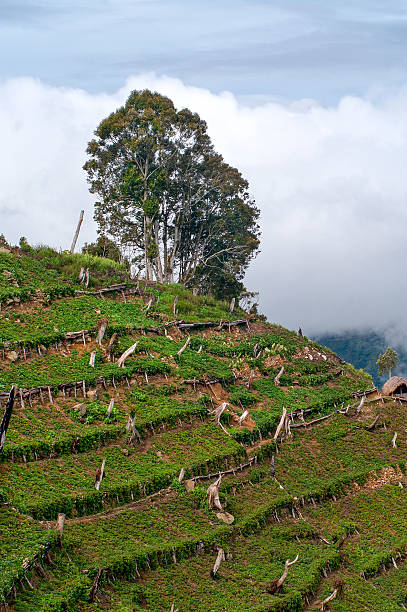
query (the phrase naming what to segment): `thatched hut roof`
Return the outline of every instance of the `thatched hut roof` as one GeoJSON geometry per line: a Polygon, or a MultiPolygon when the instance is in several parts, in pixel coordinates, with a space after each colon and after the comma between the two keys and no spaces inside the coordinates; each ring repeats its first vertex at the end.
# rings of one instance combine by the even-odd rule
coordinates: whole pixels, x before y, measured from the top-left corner
{"type": "Polygon", "coordinates": [[[398,376],[392,376],[383,386],[382,390],[382,394],[385,395],[390,395],[395,392],[397,388],[403,384],[407,386],[407,381],[405,378],[398,376]]]}

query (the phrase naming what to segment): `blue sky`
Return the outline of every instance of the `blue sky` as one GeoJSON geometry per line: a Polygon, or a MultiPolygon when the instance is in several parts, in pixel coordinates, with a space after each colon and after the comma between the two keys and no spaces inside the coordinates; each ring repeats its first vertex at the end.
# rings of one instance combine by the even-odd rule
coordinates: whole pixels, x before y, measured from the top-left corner
{"type": "Polygon", "coordinates": [[[344,95],[358,95],[396,88],[407,81],[407,3],[403,1],[280,0],[275,2],[264,0],[86,0],[79,2],[40,0],[0,0],[0,78],[34,76],[52,85],[84,88],[91,92],[111,92],[118,89],[129,75],[152,71],[181,79],[188,84],[208,88],[215,92],[229,90],[246,102],[256,103],[272,99],[292,100],[302,98],[313,98],[324,104],[334,104],[344,95]]]}

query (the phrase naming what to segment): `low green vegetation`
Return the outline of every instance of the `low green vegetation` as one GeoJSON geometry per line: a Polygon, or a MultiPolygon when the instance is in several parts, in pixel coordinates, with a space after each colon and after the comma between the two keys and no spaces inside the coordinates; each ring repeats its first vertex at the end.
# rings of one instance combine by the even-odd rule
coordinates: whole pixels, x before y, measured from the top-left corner
{"type": "Polygon", "coordinates": [[[178,285],[136,284],[128,278],[125,265],[87,256],[70,256],[47,249],[24,246],[26,253],[1,254],[3,267],[14,275],[18,301],[6,299],[0,315],[0,341],[4,349],[0,378],[2,410],[12,383],[18,390],[4,446],[0,454],[0,598],[16,611],[170,610],[172,603],[183,612],[221,610],[289,611],[318,608],[340,579],[340,590],[330,605],[332,610],[395,610],[407,604],[403,583],[405,575],[406,427],[405,404],[392,399],[379,401],[369,394],[361,408],[356,393],[373,387],[370,376],[339,360],[334,354],[313,342],[279,326],[266,323],[209,296],[199,296],[178,285]],[[117,282],[127,283],[127,294],[77,295],[80,267],[91,268],[89,291],[117,282]],[[210,509],[206,491],[221,471],[225,473],[219,485],[219,501],[224,511],[210,509]],[[270,592],[270,582],[282,576],[285,561],[299,556],[278,592],[270,592]],[[60,549],[54,523],[61,512],[67,516],[60,549]],[[109,320],[101,347],[94,342],[99,319],[109,320]],[[66,333],[88,329],[84,341],[64,342],[66,333]],[[220,546],[226,555],[214,580],[210,575],[220,546]],[[291,416],[275,441],[274,436],[285,408],[291,416]],[[121,368],[116,364],[119,356],[137,342],[137,346],[121,368]],[[179,322],[213,322],[211,327],[181,328],[179,322]],[[114,332],[118,335],[110,356],[107,345],[114,332]],[[100,570],[100,581],[92,602],[91,590],[100,570]],[[244,322],[238,326],[218,325],[238,318],[244,322]],[[63,287],[66,294],[52,294],[51,286],[63,287]],[[88,361],[96,350],[94,368],[88,361]]]}

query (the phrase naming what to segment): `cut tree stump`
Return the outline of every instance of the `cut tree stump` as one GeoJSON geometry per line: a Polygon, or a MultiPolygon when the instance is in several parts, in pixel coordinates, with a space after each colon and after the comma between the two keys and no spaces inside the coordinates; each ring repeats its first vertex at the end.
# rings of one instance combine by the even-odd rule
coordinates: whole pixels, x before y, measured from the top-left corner
{"type": "Polygon", "coordinates": [[[106,330],[108,322],[109,321],[105,318],[98,320],[98,332],[96,340],[96,343],[100,346],[102,345],[102,341],[104,337],[106,330]]]}

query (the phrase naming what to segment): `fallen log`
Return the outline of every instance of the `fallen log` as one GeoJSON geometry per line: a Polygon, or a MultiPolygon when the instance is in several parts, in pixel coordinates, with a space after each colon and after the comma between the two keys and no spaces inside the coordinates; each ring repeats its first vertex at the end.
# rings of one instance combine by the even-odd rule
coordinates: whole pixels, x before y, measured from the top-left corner
{"type": "Polygon", "coordinates": [[[177,353],[178,356],[181,356],[182,354],[188,346],[191,340],[191,337],[189,336],[185,343],[182,347],[177,353]]]}
{"type": "Polygon", "coordinates": [[[380,417],[380,415],[377,415],[373,422],[369,425],[364,427],[368,431],[370,431],[374,430],[377,423],[380,417]]]}
{"type": "Polygon", "coordinates": [[[138,344],[138,341],[137,341],[125,351],[118,360],[117,363],[118,367],[125,367],[125,362],[128,357],[132,354],[133,354],[138,344]]]}
{"type": "Polygon", "coordinates": [[[102,294],[113,292],[120,291],[124,290],[128,288],[126,283],[121,283],[123,284],[117,284],[102,288],[98,289],[99,290],[91,291],[75,290],[76,295],[91,295],[98,296],[102,294]]]}
{"type": "Polygon", "coordinates": [[[307,427],[316,423],[319,422],[323,421],[331,417],[335,414],[339,412],[339,410],[335,410],[335,411],[329,414],[322,417],[317,418],[307,422],[305,421],[301,423],[295,424],[291,424],[290,428],[294,428],[307,427]]]}
{"type": "Polygon", "coordinates": [[[245,318],[241,320],[230,321],[210,322],[198,322],[194,323],[174,322],[167,326],[177,326],[180,330],[185,329],[197,329],[209,327],[215,327],[219,329],[239,326],[246,325],[247,321],[245,318]]]}
{"type": "Polygon", "coordinates": [[[73,332],[67,332],[65,335],[65,340],[72,341],[78,339],[83,339],[84,334],[88,334],[88,330],[79,330],[81,331],[73,332]]]}

